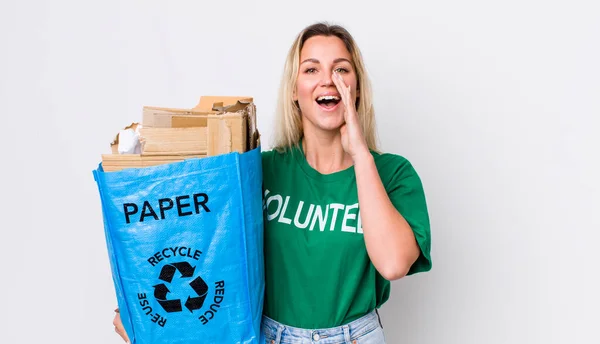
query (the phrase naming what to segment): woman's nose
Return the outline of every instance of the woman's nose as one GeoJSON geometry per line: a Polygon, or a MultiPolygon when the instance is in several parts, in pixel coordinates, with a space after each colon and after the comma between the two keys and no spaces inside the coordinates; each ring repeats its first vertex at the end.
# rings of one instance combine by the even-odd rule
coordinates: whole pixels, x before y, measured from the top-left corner
{"type": "Polygon", "coordinates": [[[320,85],[325,87],[333,85],[333,78],[332,80],[333,75],[329,73],[322,73],[321,83],[322,84],[320,85]]]}

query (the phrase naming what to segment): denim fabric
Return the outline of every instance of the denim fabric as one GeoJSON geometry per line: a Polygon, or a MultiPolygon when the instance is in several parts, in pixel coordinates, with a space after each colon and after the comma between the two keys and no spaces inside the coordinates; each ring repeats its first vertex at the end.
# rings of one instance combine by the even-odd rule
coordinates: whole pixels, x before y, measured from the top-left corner
{"type": "Polygon", "coordinates": [[[263,318],[261,328],[266,340],[266,344],[385,344],[384,334],[380,322],[378,313],[374,311],[345,325],[337,327],[324,329],[303,329],[287,326],[265,316],[263,318]]]}

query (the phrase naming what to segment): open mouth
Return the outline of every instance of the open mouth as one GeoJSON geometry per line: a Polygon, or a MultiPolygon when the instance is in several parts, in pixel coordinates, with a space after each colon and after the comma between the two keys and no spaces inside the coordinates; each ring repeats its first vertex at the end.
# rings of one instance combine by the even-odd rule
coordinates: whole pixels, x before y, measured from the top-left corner
{"type": "Polygon", "coordinates": [[[317,103],[323,108],[328,109],[332,109],[336,107],[340,102],[341,100],[339,96],[333,95],[327,95],[323,96],[319,96],[316,100],[317,103]]]}

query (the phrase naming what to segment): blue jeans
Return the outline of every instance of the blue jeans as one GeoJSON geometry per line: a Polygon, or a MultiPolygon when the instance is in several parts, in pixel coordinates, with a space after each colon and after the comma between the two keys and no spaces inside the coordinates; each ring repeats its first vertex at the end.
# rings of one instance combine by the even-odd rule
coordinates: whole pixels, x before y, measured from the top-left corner
{"type": "Polygon", "coordinates": [[[375,310],[366,315],[347,324],[342,326],[332,328],[320,329],[303,329],[287,326],[265,316],[263,316],[261,330],[265,337],[267,344],[385,344],[384,334],[379,320],[379,316],[375,310]]]}

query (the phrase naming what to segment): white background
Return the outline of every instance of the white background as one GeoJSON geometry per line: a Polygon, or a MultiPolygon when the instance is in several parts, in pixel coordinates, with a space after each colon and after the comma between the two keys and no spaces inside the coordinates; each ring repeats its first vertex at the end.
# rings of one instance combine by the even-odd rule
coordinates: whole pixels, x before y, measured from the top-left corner
{"type": "Polygon", "coordinates": [[[600,285],[598,276],[600,225],[600,11],[596,1],[404,1],[385,3],[381,1],[316,1],[253,3],[246,1],[82,1],[2,1],[0,7],[0,98],[2,162],[0,184],[0,265],[0,343],[121,343],[110,324],[116,304],[106,251],[98,192],[91,173],[119,129],[141,118],[142,106],[194,107],[200,95],[249,95],[255,98],[265,150],[270,147],[277,89],[285,56],[296,34],[305,26],[322,19],[347,26],[361,46],[374,86],[378,126],[383,150],[406,156],[417,167],[425,186],[431,214],[433,271],[394,282],[391,299],[381,310],[388,343],[579,343],[600,343],[600,285]]]}

